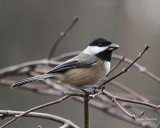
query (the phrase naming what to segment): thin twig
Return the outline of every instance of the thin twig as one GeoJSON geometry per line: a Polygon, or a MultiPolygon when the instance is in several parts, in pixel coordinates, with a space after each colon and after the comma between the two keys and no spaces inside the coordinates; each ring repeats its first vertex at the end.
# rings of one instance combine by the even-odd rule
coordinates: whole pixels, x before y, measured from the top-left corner
{"type": "Polygon", "coordinates": [[[54,45],[53,45],[48,57],[49,61],[51,59],[54,53],[56,48],[57,48],[58,45],[61,41],[73,27],[77,22],[79,19],[78,17],[74,17],[72,22],[69,26],[65,31],[60,33],[60,35],[55,42],[54,45]]]}
{"type": "Polygon", "coordinates": [[[126,56],[122,56],[122,60],[121,58],[120,60],[117,65],[116,65],[110,70],[109,74],[115,70],[119,65],[120,67],[120,64],[124,61],[125,57],[126,56]]]}
{"type": "Polygon", "coordinates": [[[67,59],[75,56],[81,53],[83,51],[74,51],[76,52],[72,52],[64,53],[54,58],[53,59],[53,60],[60,61],[64,59],[67,59]]]}
{"type": "MultiPolygon", "coordinates": [[[[137,68],[140,72],[146,74],[147,75],[158,82],[160,82],[160,77],[159,77],[147,70],[147,68],[137,63],[133,63],[135,64],[133,66],[137,68]]],[[[115,59],[116,59],[120,60],[122,57],[122,56],[114,54],[113,55],[112,57],[115,59]]],[[[125,57],[124,62],[129,63],[129,64],[133,62],[131,59],[125,57]]]]}
{"type": "MultiPolygon", "coordinates": [[[[134,101],[136,100],[132,100],[118,97],[120,101],[129,102],[130,103],[134,103],[136,102],[134,101]]],[[[98,107],[102,110],[110,109],[110,108],[111,107],[105,107],[103,108],[100,104],[96,104],[97,108],[98,108],[98,107]]],[[[73,53],[66,55],[65,58],[72,57],[70,56],[74,56],[79,53],[77,52],[78,53],[74,52],[75,53],[71,52],[73,53]]],[[[110,115],[114,116],[115,117],[119,114],[116,113],[112,113],[112,109],[110,113],[110,111],[110,110],[109,111],[109,112],[107,111],[110,115]]],[[[127,120],[128,121],[130,121],[129,118],[125,118],[125,117],[124,115],[124,119],[123,116],[119,115],[119,118],[127,120]]],[[[160,106],[156,106],[156,110],[160,110],[160,106]]],[[[138,124],[142,126],[143,126],[143,123],[142,122],[138,122],[140,123],[136,123],[138,124]]],[[[141,101],[141,103],[139,101],[137,102],[136,103],[138,104],[142,104],[145,105],[141,101]]],[[[133,66],[138,66],[136,64],[138,63],[134,63],[133,66]]],[[[144,126],[149,127],[151,126],[147,124],[147,125],[144,126]]],[[[36,64],[34,65],[36,66],[40,64],[38,63],[36,64]]],[[[63,58],[59,59],[60,60],[64,58],[64,57],[60,56],[63,58]]],[[[150,105],[154,105],[153,104],[149,104],[149,106],[150,108],[150,105]]],[[[128,63],[132,63],[132,60],[131,62],[127,62],[128,63]]],[[[124,61],[126,62],[126,61],[126,57],[124,61]]],[[[12,74],[12,72],[11,72],[8,74],[12,74]]],[[[31,67],[30,70],[32,70],[31,67]]],[[[146,71],[146,70],[147,69],[143,70],[146,71]]],[[[47,91],[46,95],[48,93],[47,91]]],[[[148,106],[148,105],[146,105],[144,106],[148,106]]],[[[119,58],[120,59],[123,57],[119,58]]],[[[24,67],[20,68],[21,69],[24,67]]],[[[59,61],[58,63],[60,63],[59,61]]],[[[16,71],[18,71],[17,69],[16,71]]],[[[92,103],[91,101],[90,103],[92,103]]],[[[152,106],[151,108],[153,108],[152,106]]],[[[14,74],[14,71],[13,72],[14,74]]]]}
{"type": "MultiPolygon", "coordinates": [[[[108,103],[106,104],[103,99],[105,98],[103,97],[102,99],[102,94],[101,96],[98,97],[101,98],[101,101],[100,102],[95,99],[94,101],[92,100],[90,101],[90,105],[95,108],[102,111],[107,114],[111,116],[116,117],[118,119],[124,120],[134,124],[142,126],[146,128],[151,128],[155,127],[155,123],[154,125],[152,122],[144,124],[144,123],[139,120],[134,121],[134,122],[129,118],[125,116],[119,112],[116,112],[117,110],[112,104],[108,103]]],[[[77,100],[75,101],[81,101],[82,104],[83,99],[79,97],[75,97],[73,98],[77,100]]],[[[50,93],[50,92],[46,90],[46,94],[52,95],[52,93],[50,93]]],[[[42,93],[40,92],[35,92],[38,93],[42,93]]],[[[26,86],[24,84],[24,86],[22,88],[26,86]]],[[[147,107],[144,109],[148,109],[147,107]]],[[[128,96],[129,95],[125,96],[128,97],[128,96]]],[[[125,106],[127,107],[126,104],[125,106]]],[[[11,85],[10,83],[9,85],[11,85]]],[[[37,87],[36,85],[35,87],[37,87]]],[[[131,105],[130,107],[132,107],[131,105]]],[[[45,92],[45,89],[44,90],[45,92]]]]}
{"type": "MultiPolygon", "coordinates": [[[[114,108],[114,106],[109,104],[105,104],[94,100],[95,101],[91,100],[90,102],[90,106],[92,106],[92,107],[97,109],[108,115],[109,115],[121,120],[124,120],[133,124],[135,124],[139,126],[141,126],[145,128],[150,128],[157,127],[155,126],[157,125],[152,122],[148,123],[144,123],[144,122],[140,120],[136,120],[134,121],[130,118],[127,117],[129,116],[126,116],[119,111],[118,112],[117,108],[114,108]]],[[[78,97],[74,97],[74,100],[75,98],[77,102],[78,101],[82,103],[83,99],[78,97]]]]}
{"type": "Polygon", "coordinates": [[[134,119],[139,118],[144,115],[144,112],[141,112],[140,115],[136,116],[130,113],[124,108],[123,107],[120,103],[117,103],[119,102],[115,99],[118,97],[114,97],[112,100],[124,113],[130,117],[132,118],[130,119],[136,120],[134,119]]]}
{"type": "Polygon", "coordinates": [[[137,99],[141,100],[145,102],[149,102],[150,101],[146,98],[142,96],[133,90],[122,84],[114,80],[113,80],[109,82],[111,84],[129,93],[133,95],[135,99],[137,99]]]}
{"type": "Polygon", "coordinates": [[[69,93],[59,99],[51,102],[40,105],[30,109],[23,113],[19,115],[18,115],[14,118],[7,122],[1,126],[0,127],[1,128],[3,128],[8,125],[19,119],[23,116],[29,113],[42,108],[55,104],[59,103],[63,101],[72,96],[78,96],[83,97],[83,94],[77,93],[69,93]]]}
{"type": "Polygon", "coordinates": [[[65,124],[62,126],[58,128],[69,128],[69,124],[65,124]]]}
{"type": "MultiPolygon", "coordinates": [[[[156,96],[150,96],[146,95],[143,97],[145,97],[147,101],[144,100],[144,102],[150,102],[148,101],[156,102],[160,102],[160,97],[156,96]]],[[[134,95],[130,94],[122,93],[111,93],[117,96],[128,98],[134,99],[138,99],[139,98],[135,98],[134,95]]],[[[139,100],[141,100],[140,98],[139,100]]],[[[133,90],[132,89],[132,91],[133,91],[133,90]]],[[[142,101],[143,101],[143,100],[142,99],[142,101]]]]}
{"type": "MultiPolygon", "coordinates": [[[[57,116],[45,113],[33,112],[31,112],[22,116],[29,117],[41,118],[46,119],[58,122],[62,124],[69,124],[67,125],[73,128],[79,128],[79,127],[70,121],[70,120],[62,118],[62,117],[57,116]]],[[[3,116],[3,118],[12,116],[16,116],[24,113],[24,111],[18,111],[4,110],[0,110],[0,114],[4,115],[3,116]]]]}
{"type": "Polygon", "coordinates": [[[133,62],[125,68],[123,68],[121,72],[118,73],[114,76],[103,82],[99,87],[100,88],[104,85],[111,81],[112,80],[118,77],[129,70],[130,67],[139,59],[140,59],[145,52],[146,51],[151,47],[148,45],[146,45],[144,51],[143,49],[142,53],[139,53],[139,54],[133,62]]]}
{"type": "MultiPolygon", "coordinates": [[[[1,69],[0,72],[0,76],[1,78],[4,77],[8,75],[15,74],[15,72],[26,67],[29,68],[27,67],[32,67],[43,64],[44,65],[48,64],[53,65],[57,65],[61,63],[61,62],[51,60],[41,59],[43,60],[38,60],[34,61],[26,62],[18,65],[12,66],[5,68],[1,69]]],[[[140,72],[144,73],[153,79],[159,82],[160,82],[160,78],[154,74],[150,72],[144,67],[137,63],[134,63],[133,66],[137,68],[140,72]]],[[[66,59],[77,55],[82,52],[80,51],[74,51],[76,52],[71,52],[65,53],[53,59],[55,60],[59,60],[66,59]]],[[[113,59],[117,59],[122,60],[120,59],[124,56],[118,56],[120,55],[113,54],[113,59]]],[[[124,62],[131,64],[133,61],[128,58],[125,57],[124,62]]]]}
{"type": "Polygon", "coordinates": [[[112,94],[104,90],[103,93],[103,94],[111,99],[114,99],[112,98],[116,97],[116,100],[126,102],[138,104],[142,105],[147,106],[158,111],[159,113],[160,111],[160,105],[156,105],[149,103],[141,101],[129,99],[124,98],[112,95],[112,94]]]}
{"type": "Polygon", "coordinates": [[[90,98],[93,99],[103,93],[102,92],[100,89],[100,91],[94,94],[89,95],[90,98]]]}
{"type": "MultiPolygon", "coordinates": [[[[20,89],[25,89],[41,94],[49,95],[62,96],[63,94],[63,92],[59,90],[55,90],[52,88],[48,86],[46,85],[48,84],[43,85],[45,84],[31,84],[27,83],[27,84],[22,86],[20,89]]],[[[3,85],[7,85],[10,86],[14,83],[16,82],[12,80],[2,79],[0,79],[0,83],[3,85]]]]}
{"type": "Polygon", "coordinates": [[[23,68],[28,67],[26,68],[31,67],[35,67],[35,66],[44,64],[44,65],[48,64],[53,65],[57,65],[61,63],[62,62],[53,61],[55,60],[51,60],[41,59],[43,60],[39,60],[31,61],[20,64],[8,67],[0,70],[0,76],[1,78],[11,74],[13,74],[17,71],[23,68]]]}

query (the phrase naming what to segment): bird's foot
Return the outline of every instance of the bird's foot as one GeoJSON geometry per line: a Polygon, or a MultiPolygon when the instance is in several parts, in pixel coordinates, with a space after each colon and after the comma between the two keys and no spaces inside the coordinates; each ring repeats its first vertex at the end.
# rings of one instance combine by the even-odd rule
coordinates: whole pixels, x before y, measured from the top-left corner
{"type": "Polygon", "coordinates": [[[96,88],[97,89],[99,88],[96,86],[94,87],[93,87],[91,91],[90,91],[93,96],[96,92],[96,88]]]}
{"type": "Polygon", "coordinates": [[[93,95],[97,93],[96,92],[97,87],[95,87],[97,86],[93,87],[91,91],[86,89],[81,90],[84,92],[84,99],[88,100],[89,101],[91,99],[93,99],[93,95]]]}
{"type": "Polygon", "coordinates": [[[91,99],[89,95],[92,94],[92,91],[85,89],[81,90],[84,92],[84,100],[90,101],[89,100],[91,99]]]}

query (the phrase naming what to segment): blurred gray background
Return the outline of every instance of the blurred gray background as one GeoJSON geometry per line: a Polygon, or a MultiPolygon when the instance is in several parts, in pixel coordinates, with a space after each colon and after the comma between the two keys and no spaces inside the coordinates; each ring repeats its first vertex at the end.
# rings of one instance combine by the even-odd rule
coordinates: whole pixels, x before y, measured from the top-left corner
{"type": "MultiPolygon", "coordinates": [[[[79,16],[80,20],[58,47],[55,54],[56,55],[66,52],[82,50],[87,46],[89,42],[98,37],[104,37],[120,45],[120,49],[116,51],[116,54],[124,55],[133,60],[141,50],[143,50],[145,44],[149,44],[153,47],[137,62],[146,67],[150,71],[159,76],[160,76],[160,68],[159,70],[160,60],[160,4],[160,0],[82,0],[81,1],[75,0],[0,0],[0,68],[4,68],[8,66],[14,65],[28,61],[40,59],[47,57],[53,43],[61,31],[62,31],[71,23],[74,16],[79,16]]],[[[25,90],[17,89],[12,90],[8,87],[0,86],[0,109],[19,110],[26,110],[32,107],[57,99],[58,97],[40,95],[25,90]]],[[[132,67],[128,73],[116,79],[137,92],[145,96],[145,95],[160,96],[160,87],[159,83],[133,69],[132,67]]],[[[70,100],[68,100],[61,103],[38,111],[54,114],[69,119],[81,127],[83,126],[83,105],[77,102],[70,100]]],[[[91,108],[91,127],[94,128],[114,128],[118,126],[118,128],[139,128],[139,127],[114,118],[110,116],[107,116],[100,111],[91,108]]],[[[45,128],[51,128],[59,126],[59,124],[53,122],[40,119],[24,118],[19,121],[8,126],[8,128],[37,128],[38,124],[45,128]]],[[[146,111],[149,117],[157,117],[156,123],[159,124],[160,116],[157,114],[146,111]]],[[[110,91],[116,92],[116,89],[110,85],[106,88],[110,91]]],[[[7,121],[7,119],[0,122],[2,124],[7,121]]],[[[121,69],[117,69],[118,72],[121,69]]]]}

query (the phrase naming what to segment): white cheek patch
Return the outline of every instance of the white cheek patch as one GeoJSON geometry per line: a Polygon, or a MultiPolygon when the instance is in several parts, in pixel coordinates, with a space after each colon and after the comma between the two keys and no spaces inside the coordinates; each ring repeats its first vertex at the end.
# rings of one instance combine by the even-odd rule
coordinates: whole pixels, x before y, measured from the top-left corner
{"type": "Polygon", "coordinates": [[[106,71],[106,76],[108,74],[110,70],[111,64],[109,61],[106,61],[104,62],[106,71]]]}
{"type": "Polygon", "coordinates": [[[105,47],[92,46],[88,46],[82,53],[89,54],[90,55],[94,55],[103,51],[108,48],[107,46],[105,47]]]}

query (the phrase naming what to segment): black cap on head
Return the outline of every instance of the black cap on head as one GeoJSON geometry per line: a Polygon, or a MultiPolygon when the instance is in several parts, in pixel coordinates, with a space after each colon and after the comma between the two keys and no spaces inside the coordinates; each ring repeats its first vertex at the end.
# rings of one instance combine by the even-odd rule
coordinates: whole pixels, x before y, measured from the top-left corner
{"type": "Polygon", "coordinates": [[[94,51],[96,53],[95,56],[96,56],[103,60],[104,61],[108,61],[110,62],[111,60],[112,52],[120,47],[118,46],[120,45],[115,44],[108,40],[103,38],[99,38],[94,40],[88,45],[91,46],[92,52],[94,51]],[[93,47],[96,46],[98,47],[93,47]]]}
{"type": "Polygon", "coordinates": [[[88,45],[91,46],[96,46],[100,47],[107,46],[112,44],[112,42],[111,42],[106,39],[102,38],[99,38],[94,40],[88,45]]]}

